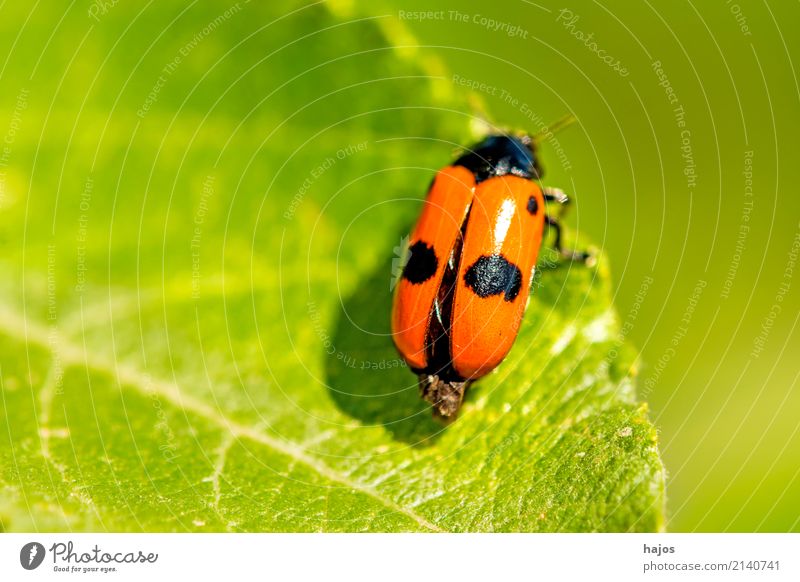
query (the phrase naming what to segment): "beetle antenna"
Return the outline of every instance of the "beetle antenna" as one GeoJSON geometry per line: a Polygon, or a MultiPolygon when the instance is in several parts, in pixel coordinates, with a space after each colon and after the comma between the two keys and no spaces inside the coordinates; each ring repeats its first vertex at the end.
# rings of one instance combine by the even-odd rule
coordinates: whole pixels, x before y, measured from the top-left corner
{"type": "Polygon", "coordinates": [[[554,134],[563,129],[577,122],[577,117],[573,114],[568,114],[548,126],[545,127],[536,134],[532,136],[533,141],[537,143],[539,142],[547,136],[554,134]]]}

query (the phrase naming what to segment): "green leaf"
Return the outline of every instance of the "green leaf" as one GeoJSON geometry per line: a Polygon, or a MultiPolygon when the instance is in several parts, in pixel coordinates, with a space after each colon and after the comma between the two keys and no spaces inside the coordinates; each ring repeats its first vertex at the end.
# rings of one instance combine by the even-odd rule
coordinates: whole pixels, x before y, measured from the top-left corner
{"type": "Polygon", "coordinates": [[[185,8],[155,2],[140,10],[122,2],[91,18],[82,9],[29,11],[25,2],[2,6],[0,43],[9,58],[1,78],[0,129],[12,137],[0,166],[0,407],[0,523],[5,530],[216,531],[591,531],[657,530],[663,528],[663,473],[653,428],[634,392],[635,361],[611,304],[608,266],[542,268],[521,332],[506,362],[470,389],[460,419],[446,428],[435,422],[388,336],[393,260],[420,207],[426,185],[459,145],[474,139],[472,109],[431,52],[393,46],[414,44],[394,17],[350,14],[345,4],[201,3],[185,8]]]}

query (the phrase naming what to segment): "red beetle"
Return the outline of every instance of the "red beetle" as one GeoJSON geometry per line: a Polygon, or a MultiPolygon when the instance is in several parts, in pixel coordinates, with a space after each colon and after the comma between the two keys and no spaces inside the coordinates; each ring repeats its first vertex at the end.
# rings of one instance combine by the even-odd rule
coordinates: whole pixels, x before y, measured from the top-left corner
{"type": "Polygon", "coordinates": [[[542,173],[536,157],[533,138],[493,134],[438,172],[429,190],[422,212],[410,238],[410,254],[395,292],[392,314],[393,342],[411,370],[418,374],[422,397],[433,404],[435,415],[445,419],[454,418],[460,407],[468,384],[492,371],[508,353],[517,335],[524,313],[545,225],[555,230],[554,246],[564,257],[590,262],[589,253],[564,251],[561,246],[561,229],[558,221],[546,213],[545,201],[568,202],[561,190],[540,187],[537,181],[542,173]]]}

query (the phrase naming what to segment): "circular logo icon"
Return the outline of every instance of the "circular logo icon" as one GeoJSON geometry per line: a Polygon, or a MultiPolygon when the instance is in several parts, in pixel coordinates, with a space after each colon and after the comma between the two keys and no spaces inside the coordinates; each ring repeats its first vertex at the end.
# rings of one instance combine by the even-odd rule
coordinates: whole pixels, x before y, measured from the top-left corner
{"type": "Polygon", "coordinates": [[[45,549],[43,545],[37,542],[30,542],[23,546],[20,552],[20,562],[23,568],[27,570],[33,570],[40,566],[45,557],[45,549]]]}

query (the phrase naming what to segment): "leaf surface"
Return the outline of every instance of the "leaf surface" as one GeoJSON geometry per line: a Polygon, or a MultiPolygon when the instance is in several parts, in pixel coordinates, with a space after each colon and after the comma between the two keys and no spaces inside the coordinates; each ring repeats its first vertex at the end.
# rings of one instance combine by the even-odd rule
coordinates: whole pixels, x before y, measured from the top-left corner
{"type": "Polygon", "coordinates": [[[402,245],[435,170],[451,160],[455,148],[474,139],[472,109],[430,52],[394,46],[409,39],[393,16],[367,16],[320,4],[212,2],[180,6],[115,4],[95,20],[74,6],[63,13],[4,4],[0,42],[8,59],[1,75],[0,128],[13,135],[0,167],[0,395],[0,525],[10,531],[616,531],[662,529],[664,474],[646,407],[635,399],[633,352],[626,346],[613,308],[607,266],[542,268],[518,341],[504,364],[472,387],[459,420],[446,428],[434,422],[389,337],[390,288],[402,245]]]}

